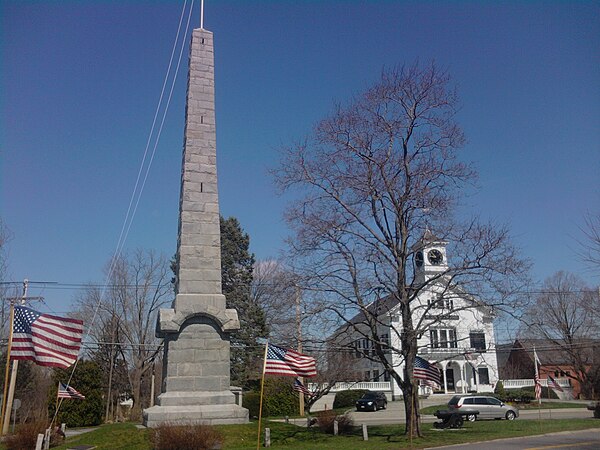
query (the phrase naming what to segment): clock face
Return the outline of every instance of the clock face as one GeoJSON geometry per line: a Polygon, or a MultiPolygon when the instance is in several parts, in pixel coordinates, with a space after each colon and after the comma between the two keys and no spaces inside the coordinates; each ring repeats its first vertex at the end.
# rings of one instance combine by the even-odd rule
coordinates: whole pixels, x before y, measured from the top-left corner
{"type": "Polygon", "coordinates": [[[440,265],[443,261],[443,257],[442,253],[438,250],[437,249],[433,249],[428,252],[428,259],[430,264],[435,265],[440,265]]]}
{"type": "Polygon", "coordinates": [[[424,258],[423,253],[422,251],[418,251],[415,255],[415,263],[417,267],[422,267],[424,262],[424,258]]]}

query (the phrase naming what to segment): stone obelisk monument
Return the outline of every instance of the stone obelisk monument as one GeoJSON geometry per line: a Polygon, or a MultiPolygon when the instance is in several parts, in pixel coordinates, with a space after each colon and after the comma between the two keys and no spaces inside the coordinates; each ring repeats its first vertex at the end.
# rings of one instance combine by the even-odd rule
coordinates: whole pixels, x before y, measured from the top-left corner
{"type": "Polygon", "coordinates": [[[234,309],[226,309],[225,297],[221,289],[220,221],[217,183],[215,110],[214,95],[214,57],[213,34],[202,28],[193,30],[190,54],[181,185],[179,227],[177,251],[176,295],[171,309],[160,309],[157,326],[157,336],[164,338],[164,356],[162,393],[158,398],[157,405],[143,411],[144,425],[151,427],[165,422],[178,423],[225,424],[248,422],[248,411],[237,404],[230,387],[230,352],[229,333],[240,328],[237,313],[234,309]]]}

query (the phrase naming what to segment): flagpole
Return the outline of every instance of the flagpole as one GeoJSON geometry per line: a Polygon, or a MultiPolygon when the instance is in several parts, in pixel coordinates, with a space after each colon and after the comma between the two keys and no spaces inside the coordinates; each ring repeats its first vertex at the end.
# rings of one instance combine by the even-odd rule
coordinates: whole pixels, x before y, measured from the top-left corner
{"type": "Polygon", "coordinates": [[[269,344],[267,339],[265,347],[263,366],[261,382],[260,400],[259,405],[258,433],[257,436],[257,450],[259,450],[260,446],[261,423],[262,415],[263,394],[264,390],[264,380],[265,376],[266,366],[268,347],[269,344]]]}
{"type": "MultiPolygon", "coordinates": [[[[301,301],[300,288],[296,285],[296,311],[297,333],[297,349],[298,353],[302,353],[302,338],[301,315],[301,301]]],[[[305,411],[304,394],[300,392],[299,399],[299,412],[301,417],[304,417],[305,411]]],[[[297,377],[301,383],[305,383],[303,377],[297,377]]]]}
{"type": "Polygon", "coordinates": [[[535,377],[535,381],[534,379],[535,384],[534,391],[535,391],[538,402],[538,413],[540,428],[540,432],[542,428],[541,411],[541,381],[539,377],[538,364],[539,359],[534,345],[534,357],[535,377]],[[538,385],[539,384],[540,395],[538,397],[537,393],[538,385]]]}
{"type": "Polygon", "coordinates": [[[9,384],[10,358],[11,351],[12,345],[13,329],[14,313],[14,299],[11,299],[10,305],[9,324],[9,334],[7,352],[6,359],[6,363],[4,383],[1,418],[0,423],[2,430],[5,419],[7,393],[9,384]]]}
{"type": "MultiPolygon", "coordinates": [[[[548,400],[550,400],[550,386],[548,381],[548,377],[546,378],[547,382],[547,392],[548,400]]],[[[551,412],[551,405],[552,404],[548,403],[549,407],[549,418],[552,419],[551,412]]]]}

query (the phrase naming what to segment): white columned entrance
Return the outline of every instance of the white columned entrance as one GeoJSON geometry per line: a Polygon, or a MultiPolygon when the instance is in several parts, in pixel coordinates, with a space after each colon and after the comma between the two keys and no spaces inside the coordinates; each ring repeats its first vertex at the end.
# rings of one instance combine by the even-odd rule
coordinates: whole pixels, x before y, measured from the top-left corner
{"type": "Polygon", "coordinates": [[[447,377],[446,370],[448,365],[446,361],[442,361],[438,363],[442,366],[443,383],[444,391],[445,394],[448,394],[447,377]]]}

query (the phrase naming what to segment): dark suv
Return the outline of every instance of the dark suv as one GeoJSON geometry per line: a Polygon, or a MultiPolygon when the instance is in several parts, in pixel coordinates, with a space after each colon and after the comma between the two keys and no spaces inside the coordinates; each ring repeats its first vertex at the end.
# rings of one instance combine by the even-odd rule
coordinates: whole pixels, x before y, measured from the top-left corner
{"type": "Polygon", "coordinates": [[[356,411],[376,411],[379,409],[385,409],[387,406],[387,398],[383,392],[369,391],[362,396],[356,403],[356,411]]]}

